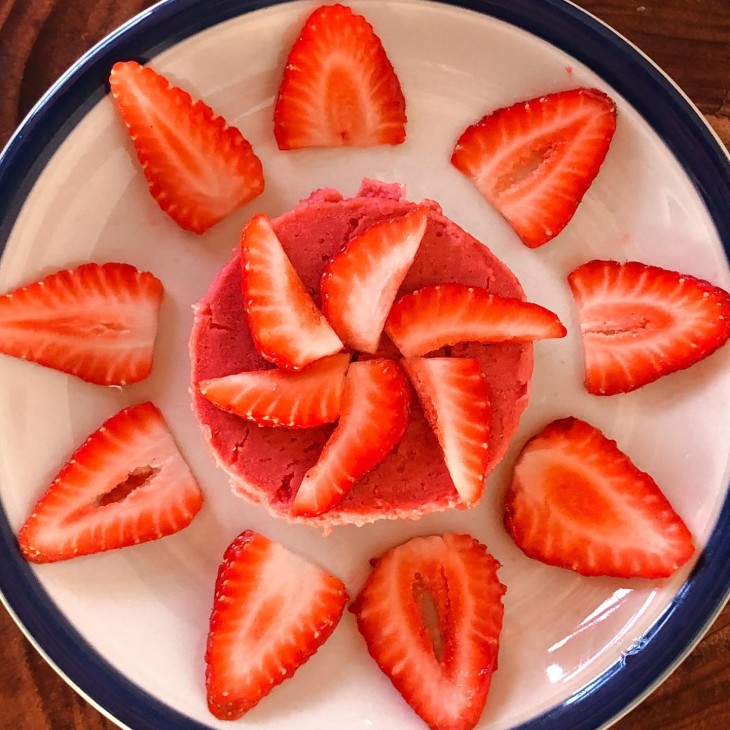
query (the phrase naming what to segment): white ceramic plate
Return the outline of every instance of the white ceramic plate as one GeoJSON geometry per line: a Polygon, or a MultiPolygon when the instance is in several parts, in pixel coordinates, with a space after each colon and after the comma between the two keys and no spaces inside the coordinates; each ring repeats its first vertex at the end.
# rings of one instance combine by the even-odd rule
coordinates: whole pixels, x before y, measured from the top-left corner
{"type": "MultiPolygon", "coordinates": [[[[502,564],[501,579],[508,587],[500,663],[480,728],[593,728],[611,721],[653,686],[686,652],[722,605],[730,583],[730,510],[726,502],[730,423],[730,349],[632,394],[600,399],[583,391],[579,329],[564,277],[577,265],[592,258],[635,259],[699,276],[729,288],[730,274],[720,235],[728,235],[728,160],[693,109],[647,60],[594,19],[560,0],[433,3],[416,0],[362,0],[351,5],[368,16],[388,51],[408,99],[408,139],[402,147],[280,152],[272,135],[272,107],[287,51],[315,3],[167,0],[94,49],[40,103],[0,161],[0,199],[8,201],[0,229],[6,247],[0,261],[0,290],[7,290],[82,261],[124,261],[156,273],[166,286],[153,375],[147,382],[123,389],[104,389],[21,361],[0,357],[0,559],[0,587],[10,608],[46,655],[77,687],[121,724],[138,729],[230,728],[207,713],[203,655],[216,569],[226,545],[246,527],[260,531],[342,577],[354,597],[366,577],[369,558],[415,535],[465,530],[485,542],[502,564]],[[410,199],[438,199],[447,215],[486,244],[515,271],[531,299],[557,312],[570,331],[566,340],[537,343],[533,396],[511,451],[489,480],[487,496],[475,511],[431,515],[424,520],[339,528],[327,539],[309,527],[285,525],[231,494],[224,474],[213,466],[189,407],[187,345],[194,304],[237,244],[240,227],[253,212],[282,213],[319,186],[354,194],[363,176],[405,183],[410,199]],[[694,534],[703,557],[666,581],[588,579],[526,559],[501,527],[501,503],[511,462],[525,440],[550,419],[566,415],[584,418],[612,436],[640,467],[653,475],[694,534]],[[158,542],[54,565],[27,567],[19,556],[12,536],[73,448],[118,409],[146,398],[160,406],[207,496],[206,508],[187,530],[158,542]],[[583,85],[604,89],[618,102],[619,126],[604,166],[573,220],[557,239],[538,251],[529,250],[448,161],[459,132],[490,109],[548,92],[583,85]],[[184,233],[151,200],[131,146],[102,85],[114,60],[151,58],[152,66],[206,101],[244,132],[265,164],[267,192],[201,238],[184,233]]],[[[237,724],[274,730],[406,730],[424,727],[369,657],[348,613],[331,639],[308,664],[237,724]]]]}

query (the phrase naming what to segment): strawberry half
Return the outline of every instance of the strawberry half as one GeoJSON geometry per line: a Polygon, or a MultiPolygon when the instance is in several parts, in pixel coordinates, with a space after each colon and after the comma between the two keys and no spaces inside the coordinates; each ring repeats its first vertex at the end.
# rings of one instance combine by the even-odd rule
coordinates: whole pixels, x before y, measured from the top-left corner
{"type": "Polygon", "coordinates": [[[725,343],[730,336],[730,294],[706,281],[691,276],[636,262],[591,261],[574,270],[567,278],[578,308],[586,370],[585,388],[594,395],[611,395],[634,390],[663,376],[688,367],[708,356],[725,343]]]}
{"type": "Polygon", "coordinates": [[[139,271],[131,265],[116,263],[101,264],[89,263],[72,270],[59,271],[38,282],[0,296],[0,352],[70,374],[92,383],[103,385],[123,385],[144,380],[150,373],[159,311],[163,295],[163,285],[151,273],[139,271]]]}
{"type": "Polygon", "coordinates": [[[501,213],[528,247],[542,246],[560,233],[574,215],[578,205],[598,173],[608,151],[616,126],[616,106],[608,96],[599,90],[580,88],[547,95],[494,111],[466,130],[458,141],[451,159],[452,164],[471,180],[485,200],[501,213]]]}
{"type": "Polygon", "coordinates": [[[252,531],[245,531],[234,540],[225,552],[217,577],[206,652],[206,678],[208,706],[213,715],[222,720],[235,720],[253,707],[275,687],[289,677],[314,654],[333,632],[341,617],[348,599],[344,584],[336,577],[287,550],[282,546],[252,531]]]}
{"type": "Polygon", "coordinates": [[[346,6],[337,4],[317,8],[308,19],[290,52],[276,102],[274,117],[274,134],[281,150],[314,147],[393,145],[402,143],[405,138],[405,102],[398,79],[378,37],[369,23],[346,6]]]}
{"type": "Polygon", "coordinates": [[[242,283],[244,303],[251,333],[259,353],[282,369],[297,370],[323,357],[339,352],[344,346],[308,293],[265,215],[260,214],[253,217],[242,233],[241,244],[242,283]]]}
{"type": "Polygon", "coordinates": [[[536,304],[499,296],[484,289],[456,283],[448,283],[424,287],[400,298],[393,306],[385,325],[386,332],[405,357],[417,357],[444,347],[463,342],[497,343],[502,342],[525,342],[549,338],[565,337],[566,330],[555,314],[536,304]]]}
{"type": "Polygon", "coordinates": [[[482,495],[489,457],[490,422],[491,414],[488,386],[478,360],[465,358],[413,358],[404,360],[403,364],[417,393],[425,415],[438,440],[444,455],[445,463],[455,487],[465,506],[472,507],[482,495]]]}
{"type": "Polygon", "coordinates": [[[518,547],[527,555],[548,564],[567,568],[588,576],[602,575],[629,578],[633,577],[656,578],[667,577],[691,558],[694,548],[691,534],[652,478],[638,469],[616,444],[591,425],[575,418],[566,418],[553,422],[527,443],[516,462],[511,486],[506,496],[505,525],[518,547]]]}
{"type": "Polygon", "coordinates": [[[274,369],[262,371],[249,371],[199,382],[200,393],[217,407],[263,426],[273,426],[293,429],[314,427],[336,421],[339,417],[343,389],[350,358],[349,354],[338,354],[320,360],[297,372],[285,372],[274,369]]]}
{"type": "Polygon", "coordinates": [[[47,563],[129,546],[170,535],[186,527],[202,507],[203,495],[175,443],[159,410],[150,402],[124,409],[109,419],[78,448],[57,476],[20,530],[18,540],[23,555],[32,562],[47,563]]]}
{"type": "Polygon", "coordinates": [[[316,464],[305,474],[292,505],[293,515],[312,516],[326,512],[340,502],[360,479],[384,460],[402,439],[409,421],[410,389],[403,371],[396,362],[383,359],[354,362],[347,372],[342,399],[340,421],[327,442],[316,464]]]}
{"type": "Polygon", "coordinates": [[[168,80],[150,68],[129,61],[114,64],[110,76],[111,94],[133,141],[138,159],[149,185],[150,192],[161,208],[183,229],[203,233],[235,210],[261,193],[264,187],[262,167],[250,144],[235,127],[231,126],[202,101],[194,101],[187,92],[170,84],[168,80]]]}
{"type": "Polygon", "coordinates": [[[397,293],[416,255],[427,225],[427,210],[419,208],[401,217],[376,223],[363,233],[349,240],[345,247],[326,266],[322,277],[321,290],[323,312],[344,343],[362,352],[373,353],[377,351],[383,327],[397,293]]]}
{"type": "Polygon", "coordinates": [[[485,705],[493,673],[497,668],[498,649],[504,611],[502,600],[505,590],[497,575],[499,564],[479,542],[467,535],[446,534],[442,536],[419,537],[387,552],[378,560],[372,573],[351,608],[372,657],[408,703],[432,730],[471,730],[478,722],[485,705]]]}

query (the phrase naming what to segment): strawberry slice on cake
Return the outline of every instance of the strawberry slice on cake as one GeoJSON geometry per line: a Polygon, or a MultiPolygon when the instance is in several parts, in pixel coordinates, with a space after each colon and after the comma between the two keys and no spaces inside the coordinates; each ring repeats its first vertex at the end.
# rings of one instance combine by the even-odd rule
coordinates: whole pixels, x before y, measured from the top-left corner
{"type": "Polygon", "coordinates": [[[438,440],[444,455],[446,466],[463,503],[467,507],[473,506],[482,495],[489,460],[490,420],[490,407],[488,385],[477,359],[448,357],[444,358],[410,358],[402,361],[418,396],[425,415],[438,440]]]}
{"type": "Polygon", "coordinates": [[[159,311],[163,296],[163,286],[156,277],[127,264],[115,263],[98,264],[89,262],[74,269],[56,272],[39,281],[0,296],[0,352],[70,374],[89,382],[101,385],[126,385],[144,380],[151,372],[159,311]]]}
{"type": "Polygon", "coordinates": [[[599,576],[658,578],[668,577],[689,560],[694,553],[693,536],[650,475],[638,469],[616,444],[591,425],[576,418],[566,418],[552,422],[526,444],[515,464],[512,481],[505,502],[505,526],[519,548],[527,555],[548,564],[570,569],[586,576],[599,576]]]}
{"type": "Polygon", "coordinates": [[[393,145],[402,143],[405,138],[405,102],[398,79],[379,38],[365,18],[354,13],[349,7],[337,4],[317,8],[307,20],[289,55],[276,102],[274,116],[274,132],[279,148],[283,150],[318,147],[393,145]]]}
{"type": "Polygon", "coordinates": [[[342,396],[346,375],[350,362],[350,354],[338,354],[319,360],[298,372],[288,372],[275,369],[244,372],[203,381],[199,385],[200,393],[219,408],[264,426],[275,426],[294,429],[314,427],[334,422],[340,417],[342,396]]]}
{"type": "Polygon", "coordinates": [[[194,101],[186,91],[174,86],[162,75],[133,61],[115,63],[109,78],[112,97],[133,141],[138,159],[147,180],[151,194],[161,208],[182,228],[201,234],[262,192],[264,188],[262,165],[251,146],[238,129],[230,125],[202,101],[194,101]]]}
{"type": "Polygon", "coordinates": [[[496,670],[504,610],[502,601],[505,590],[497,575],[499,564],[487,551],[486,547],[468,535],[446,534],[416,538],[387,552],[375,562],[374,569],[351,607],[370,654],[406,701],[432,730],[470,730],[477,725],[485,706],[493,674],[496,670]]]}
{"type": "Polygon", "coordinates": [[[377,351],[382,331],[394,300],[415,258],[427,225],[427,210],[418,207],[411,213],[375,224],[364,232],[350,239],[343,250],[328,263],[322,276],[321,289],[323,311],[328,320],[345,343],[359,351],[373,354],[377,351]]]}
{"type": "Polygon", "coordinates": [[[206,678],[208,706],[212,714],[222,720],[234,720],[241,717],[282,682],[293,675],[321,646],[330,636],[339,622],[348,599],[344,584],[339,579],[258,533],[248,530],[239,535],[226,550],[217,577],[205,658],[207,667],[206,678]]]}
{"type": "Polygon", "coordinates": [[[152,403],[146,402],[123,410],[109,419],[80,446],[60,472],[19,531],[18,540],[21,551],[28,560],[38,563],[54,562],[133,545],[170,535],[188,526],[203,505],[202,493],[176,445],[160,412],[152,403]]]}
{"type": "Polygon", "coordinates": [[[338,352],[343,348],[343,344],[324,316],[316,306],[282,247],[267,216],[260,214],[255,216],[244,229],[241,240],[242,287],[244,302],[250,329],[258,351],[266,359],[283,369],[297,370],[321,358],[338,352]]]}
{"type": "Polygon", "coordinates": [[[464,342],[498,343],[503,342],[523,342],[549,338],[563,338],[567,332],[555,314],[539,305],[512,298],[501,297],[485,289],[457,283],[450,283],[425,287],[405,295],[393,305],[385,325],[385,332],[406,357],[418,357],[442,348],[464,342]]]}
{"type": "Polygon", "coordinates": [[[345,381],[339,422],[323,449],[318,461],[304,476],[292,505],[292,513],[299,516],[317,515],[329,510],[342,500],[357,482],[388,456],[402,439],[409,422],[410,390],[404,373],[395,361],[381,359],[354,362],[349,368],[345,381]]]}
{"type": "Polygon", "coordinates": [[[560,233],[573,217],[579,204],[599,171],[608,151],[616,126],[616,105],[606,94],[595,89],[580,88],[551,94],[518,103],[492,112],[470,127],[459,138],[451,159],[452,164],[472,181],[483,198],[502,214],[526,245],[532,248],[542,246],[560,233]]]}
{"type": "Polygon", "coordinates": [[[730,294],[706,281],[684,274],[641,263],[594,260],[580,266],[569,275],[568,282],[578,309],[586,370],[585,388],[594,395],[611,395],[632,391],[667,375],[689,367],[712,354],[730,338],[730,294]]]}

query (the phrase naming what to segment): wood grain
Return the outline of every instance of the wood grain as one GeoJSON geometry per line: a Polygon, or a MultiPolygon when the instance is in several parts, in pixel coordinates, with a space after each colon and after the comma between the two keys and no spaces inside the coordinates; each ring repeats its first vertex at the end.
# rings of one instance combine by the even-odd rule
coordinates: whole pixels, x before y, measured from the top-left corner
{"type": "MultiPolygon", "coordinates": [[[[622,33],[665,69],[703,112],[726,145],[730,146],[730,0],[583,0],[578,3],[622,33]]],[[[127,18],[152,4],[151,0],[0,0],[0,60],[4,71],[0,97],[0,144],[5,142],[32,104],[76,58],[127,18]]],[[[701,643],[659,689],[614,726],[619,730],[726,730],[730,724],[730,606],[726,608],[701,643]]],[[[0,730],[113,730],[115,726],[74,693],[53,671],[23,637],[8,615],[0,608],[0,730]]]]}
{"type": "Polygon", "coordinates": [[[626,36],[673,78],[707,118],[726,145],[730,147],[730,0],[579,0],[578,4],[626,36]]]}

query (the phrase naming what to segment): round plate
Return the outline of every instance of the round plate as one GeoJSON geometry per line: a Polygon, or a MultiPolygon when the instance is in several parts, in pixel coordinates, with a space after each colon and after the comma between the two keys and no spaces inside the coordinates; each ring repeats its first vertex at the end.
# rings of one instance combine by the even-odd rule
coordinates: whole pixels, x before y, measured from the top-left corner
{"type": "MultiPolygon", "coordinates": [[[[166,0],[132,21],[85,56],[39,103],[5,151],[0,164],[1,235],[0,290],[8,290],[54,270],[84,261],[125,261],[158,274],[166,288],[153,375],[147,382],[124,389],[103,389],[21,361],[0,358],[0,500],[0,588],[10,609],[42,652],[76,687],[120,724],[139,730],[229,728],[209,715],[205,705],[203,656],[217,565],[227,544],[245,527],[258,530],[341,576],[354,596],[367,574],[369,558],[415,535],[466,530],[482,540],[502,563],[501,578],[508,588],[500,664],[480,728],[595,728],[615,719],[655,685],[688,651],[725,602],[730,584],[730,505],[726,499],[730,422],[730,349],[632,394],[600,399],[583,391],[579,330],[564,276],[578,264],[593,258],[637,259],[730,285],[725,247],[730,242],[729,159],[688,101],[646,58],[596,19],[560,0],[504,0],[434,3],[417,0],[372,0],[351,3],[374,24],[399,75],[408,102],[408,140],[397,148],[279,152],[272,137],[272,106],[287,51],[315,3],[232,0],[166,0]],[[286,525],[234,496],[204,447],[189,406],[187,342],[194,304],[237,244],[240,227],[254,211],[277,215],[320,186],[355,193],[362,177],[403,182],[411,199],[436,198],[448,216],[485,243],[516,272],[531,299],[556,311],[571,331],[566,340],[537,343],[533,396],[511,450],[488,484],[488,494],[476,510],[433,515],[423,520],[337,529],[326,539],[309,527],[286,525]],[[501,526],[501,503],[511,464],[522,443],[548,420],[572,414],[598,425],[656,479],[696,537],[699,558],[668,581],[589,579],[529,560],[513,545],[501,526]],[[29,566],[18,553],[14,535],[33,504],[78,443],[120,407],[149,398],[161,407],[207,496],[206,508],[187,530],[159,542],[55,565],[29,566]],[[448,161],[456,138],[465,127],[493,108],[553,91],[582,85],[601,87],[617,101],[620,123],[605,164],[570,225],[556,240],[538,251],[528,250],[448,161]],[[268,186],[264,195],[199,239],[178,229],[151,201],[128,139],[105,93],[107,76],[114,60],[143,59],[212,105],[250,140],[265,165],[268,186]]],[[[239,726],[302,730],[376,727],[380,730],[418,730],[422,725],[368,656],[349,613],[329,641],[309,663],[240,721],[239,726]]]]}

